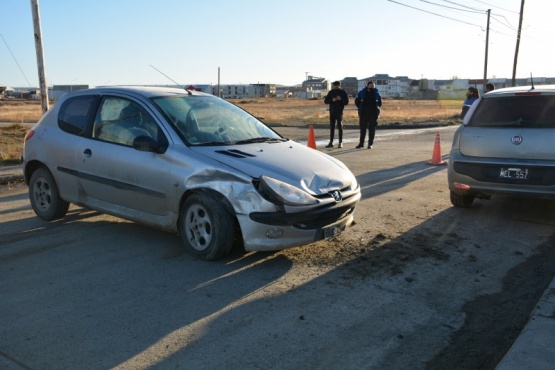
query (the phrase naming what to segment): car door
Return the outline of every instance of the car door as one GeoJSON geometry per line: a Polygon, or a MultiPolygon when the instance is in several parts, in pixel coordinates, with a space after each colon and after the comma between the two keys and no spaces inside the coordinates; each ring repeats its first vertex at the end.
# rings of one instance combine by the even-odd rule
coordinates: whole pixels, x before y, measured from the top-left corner
{"type": "Polygon", "coordinates": [[[91,138],[85,141],[82,149],[80,186],[87,203],[93,208],[97,208],[130,218],[144,220],[153,223],[151,215],[166,216],[172,186],[169,180],[170,166],[164,153],[133,149],[133,140],[140,136],[148,136],[166,148],[168,143],[162,129],[150,113],[139,103],[125,98],[114,96],[103,96],[95,118],[91,138]]]}
{"type": "Polygon", "coordinates": [[[61,103],[57,119],[58,128],[62,131],[47,129],[38,131],[39,139],[44,135],[48,137],[49,168],[55,177],[62,198],[69,202],[79,202],[78,180],[78,176],[79,156],[83,143],[86,139],[88,128],[94,117],[100,96],[96,95],[84,95],[70,98],[61,103]]]}

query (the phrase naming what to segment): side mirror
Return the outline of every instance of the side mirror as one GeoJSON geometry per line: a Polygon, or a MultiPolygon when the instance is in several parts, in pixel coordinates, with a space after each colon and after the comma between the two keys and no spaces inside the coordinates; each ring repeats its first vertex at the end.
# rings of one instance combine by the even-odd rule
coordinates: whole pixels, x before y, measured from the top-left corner
{"type": "Polygon", "coordinates": [[[139,151],[151,152],[158,153],[162,153],[166,150],[166,146],[161,145],[151,137],[144,135],[142,135],[135,138],[133,142],[133,148],[139,151]]]}

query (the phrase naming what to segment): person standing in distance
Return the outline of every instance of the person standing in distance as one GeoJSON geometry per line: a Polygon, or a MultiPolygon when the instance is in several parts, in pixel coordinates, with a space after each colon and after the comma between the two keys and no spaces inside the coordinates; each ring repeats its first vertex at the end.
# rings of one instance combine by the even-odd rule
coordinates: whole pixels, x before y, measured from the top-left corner
{"type": "Polygon", "coordinates": [[[470,86],[467,91],[466,94],[466,99],[463,103],[462,109],[461,111],[460,118],[463,119],[470,108],[474,102],[480,98],[480,95],[478,90],[476,87],[470,86]]]}
{"type": "Polygon", "coordinates": [[[339,140],[338,149],[343,147],[342,141],[343,137],[343,126],[342,122],[344,106],[349,103],[349,99],[347,93],[341,89],[341,85],[340,81],[334,81],[332,84],[332,89],[328,93],[324,99],[324,103],[329,105],[330,133],[330,140],[326,148],[332,148],[333,144],[336,124],[337,124],[339,136],[339,140]]]}
{"type": "Polygon", "coordinates": [[[382,105],[382,100],[377,88],[376,89],[373,81],[368,81],[366,87],[359,92],[355,100],[355,104],[358,109],[360,132],[359,144],[355,148],[363,148],[367,129],[369,134],[368,139],[368,149],[372,148],[375,136],[375,131],[377,126],[377,122],[380,112],[380,108],[382,105]]]}
{"type": "Polygon", "coordinates": [[[487,93],[491,91],[495,90],[495,85],[492,83],[487,83],[485,87],[485,93],[487,93]]]}

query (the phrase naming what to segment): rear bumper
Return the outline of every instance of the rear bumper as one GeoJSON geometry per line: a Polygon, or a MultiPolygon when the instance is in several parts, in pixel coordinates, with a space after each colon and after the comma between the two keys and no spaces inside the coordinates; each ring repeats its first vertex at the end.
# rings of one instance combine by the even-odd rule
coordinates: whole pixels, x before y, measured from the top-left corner
{"type": "Polygon", "coordinates": [[[485,158],[479,158],[465,157],[457,151],[452,151],[450,158],[448,170],[448,182],[450,190],[461,195],[489,195],[500,194],[522,196],[530,196],[546,198],[555,198],[555,161],[531,161],[511,159],[485,158]],[[521,169],[526,172],[526,179],[501,177],[501,172],[509,170],[521,169]]]}

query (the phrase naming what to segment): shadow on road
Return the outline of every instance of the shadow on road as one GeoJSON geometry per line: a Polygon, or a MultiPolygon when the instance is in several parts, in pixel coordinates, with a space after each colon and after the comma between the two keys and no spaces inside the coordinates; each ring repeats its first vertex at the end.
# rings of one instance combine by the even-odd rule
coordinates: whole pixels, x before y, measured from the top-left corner
{"type": "MultiPolygon", "coordinates": [[[[183,252],[180,237],[73,206],[66,219],[48,224],[29,213],[28,217],[2,224],[0,258],[0,355],[31,368],[230,368],[329,368],[432,369],[456,363],[460,369],[492,369],[517,334],[547,282],[554,278],[553,226],[555,222],[555,202],[497,197],[488,202],[478,200],[471,209],[447,208],[398,235],[386,235],[368,225],[357,225],[340,237],[276,253],[246,253],[237,251],[221,261],[203,262],[183,252]],[[549,240],[538,245],[534,240],[549,240]]],[[[387,185],[380,195],[442,169],[415,163],[359,176],[366,196],[374,196],[370,182],[387,185]]]]}

